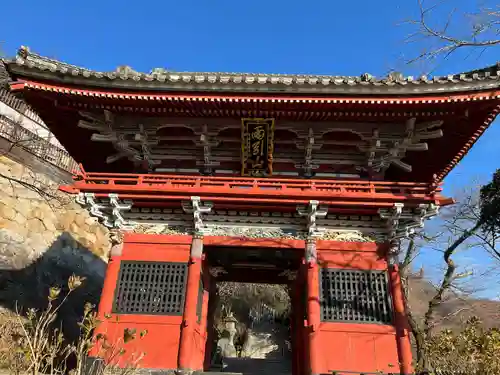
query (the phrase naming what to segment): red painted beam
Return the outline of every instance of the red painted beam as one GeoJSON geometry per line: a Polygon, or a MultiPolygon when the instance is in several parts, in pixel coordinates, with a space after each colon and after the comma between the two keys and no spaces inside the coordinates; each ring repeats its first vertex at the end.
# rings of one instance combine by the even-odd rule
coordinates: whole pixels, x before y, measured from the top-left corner
{"type": "Polygon", "coordinates": [[[168,188],[149,188],[146,186],[140,186],[132,187],[122,186],[75,184],[74,187],[81,192],[88,192],[104,195],[112,193],[117,193],[122,197],[129,195],[136,197],[147,197],[151,199],[161,198],[165,195],[171,196],[175,199],[188,199],[192,196],[199,196],[205,199],[221,200],[220,198],[227,201],[243,199],[247,201],[257,202],[276,201],[294,201],[308,202],[311,200],[317,200],[323,202],[333,202],[337,200],[349,200],[355,202],[361,201],[372,202],[382,201],[387,202],[401,202],[412,201],[418,203],[433,202],[437,199],[427,194],[401,194],[350,192],[340,193],[336,192],[308,191],[303,191],[292,189],[284,189],[277,191],[268,191],[266,192],[261,189],[250,189],[243,191],[236,191],[235,189],[213,188],[180,188],[176,187],[168,188]]]}
{"type": "MultiPolygon", "coordinates": [[[[440,201],[430,198],[411,201],[403,198],[396,199],[381,199],[381,201],[376,201],[373,199],[365,201],[353,199],[347,200],[319,199],[320,203],[330,206],[335,206],[347,207],[352,206],[363,207],[363,209],[376,207],[377,208],[383,208],[394,207],[394,203],[403,201],[407,203],[406,207],[416,207],[420,204],[425,203],[436,203],[441,206],[440,201]]],[[[311,197],[305,197],[302,199],[291,199],[278,197],[270,198],[237,197],[217,196],[209,196],[203,194],[199,196],[205,201],[216,202],[247,203],[251,201],[257,204],[281,205],[296,205],[300,204],[304,205],[309,203],[311,197]]],[[[153,200],[184,200],[189,201],[194,194],[184,195],[162,195],[120,194],[118,198],[126,200],[137,200],[142,199],[153,200]]],[[[96,193],[94,197],[101,198],[107,198],[110,194],[102,193],[96,193]]],[[[331,209],[337,209],[334,207],[331,209]]]]}

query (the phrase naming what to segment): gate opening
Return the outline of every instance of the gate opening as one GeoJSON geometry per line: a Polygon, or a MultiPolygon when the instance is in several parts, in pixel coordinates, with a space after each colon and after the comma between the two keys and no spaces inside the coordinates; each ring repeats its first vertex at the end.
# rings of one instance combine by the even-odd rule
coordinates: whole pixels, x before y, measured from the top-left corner
{"type": "Polygon", "coordinates": [[[215,371],[234,372],[248,374],[254,374],[266,372],[278,374],[292,373],[294,362],[293,357],[301,355],[294,350],[297,332],[293,328],[293,317],[300,304],[294,303],[293,290],[298,287],[299,270],[303,254],[295,249],[247,248],[213,248],[207,247],[205,250],[208,269],[215,282],[210,292],[208,313],[209,321],[207,327],[209,338],[206,354],[210,356],[210,370],[215,371]]]}

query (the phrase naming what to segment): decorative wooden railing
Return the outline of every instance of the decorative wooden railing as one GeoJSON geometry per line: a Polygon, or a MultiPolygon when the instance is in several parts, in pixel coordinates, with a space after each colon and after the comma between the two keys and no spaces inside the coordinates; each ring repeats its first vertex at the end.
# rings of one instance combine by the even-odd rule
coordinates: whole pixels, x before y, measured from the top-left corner
{"type": "Polygon", "coordinates": [[[0,136],[8,140],[12,145],[12,147],[21,147],[34,155],[68,172],[73,173],[78,167],[77,163],[71,157],[68,152],[25,128],[20,124],[5,116],[0,115],[0,136]]]}
{"type": "Polygon", "coordinates": [[[166,199],[188,199],[192,196],[199,196],[206,200],[220,201],[222,200],[245,201],[249,203],[269,203],[273,202],[304,203],[312,200],[339,205],[350,204],[355,201],[362,205],[378,202],[383,206],[393,206],[391,202],[436,203],[443,199],[439,193],[441,189],[438,185],[425,183],[392,182],[353,180],[278,179],[268,178],[186,176],[175,175],[143,174],[88,173],[82,170],[76,177],[72,188],[77,191],[94,193],[98,196],[104,196],[110,193],[119,193],[121,198],[166,199]]]}

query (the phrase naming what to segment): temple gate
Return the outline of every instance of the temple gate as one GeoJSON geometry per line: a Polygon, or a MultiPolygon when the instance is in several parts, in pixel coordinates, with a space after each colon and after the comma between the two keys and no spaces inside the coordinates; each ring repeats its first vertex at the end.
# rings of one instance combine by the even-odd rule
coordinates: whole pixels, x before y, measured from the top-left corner
{"type": "MultiPolygon", "coordinates": [[[[156,370],[210,371],[212,367],[213,319],[209,306],[218,280],[287,284],[290,288],[293,374],[396,372],[409,375],[413,370],[409,334],[398,270],[398,242],[423,226],[425,220],[437,214],[439,208],[453,202],[440,194],[440,183],[492,121],[500,109],[499,66],[447,77],[413,79],[394,74],[378,81],[369,75],[355,77],[206,73],[179,73],[156,69],[147,75],[122,66],[115,72],[96,72],[39,56],[22,47],[16,59],[5,63],[12,77],[11,90],[22,94],[81,166],[71,185],[61,187],[113,231],[114,239],[99,309],[100,332],[118,340],[125,329],[148,330],[147,336],[130,344],[129,353],[147,352],[138,366],[156,370]]],[[[131,357],[125,354],[123,367],[131,357]]]]}

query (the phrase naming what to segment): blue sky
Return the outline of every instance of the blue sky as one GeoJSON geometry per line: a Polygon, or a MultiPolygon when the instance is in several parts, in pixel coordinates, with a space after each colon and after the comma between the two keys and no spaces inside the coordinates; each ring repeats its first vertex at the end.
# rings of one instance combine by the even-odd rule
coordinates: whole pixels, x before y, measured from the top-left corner
{"type": "MultiPolygon", "coordinates": [[[[406,65],[403,57],[410,57],[429,43],[408,44],[403,41],[414,28],[404,21],[418,15],[417,0],[359,0],[341,1],[257,0],[245,2],[223,0],[145,1],[88,0],[84,2],[19,0],[2,3],[3,14],[0,40],[3,53],[12,56],[20,45],[28,45],[34,52],[97,70],[113,70],[119,65],[129,65],[140,71],[149,71],[156,66],[181,71],[205,71],[291,73],[358,75],[366,72],[381,76],[394,69],[408,75],[416,75],[432,67],[435,74],[455,73],[493,64],[500,59],[500,48],[491,49],[479,54],[459,53],[435,65],[406,65]]],[[[446,179],[445,192],[451,194],[473,181],[487,181],[495,169],[500,167],[500,124],[498,119],[484,135],[461,163],[446,179]]],[[[497,1],[450,0],[437,10],[431,20],[437,22],[445,18],[452,6],[464,11],[473,10],[478,4],[494,6],[497,1]]],[[[471,256],[480,267],[485,267],[490,259],[480,253],[471,256]]],[[[464,24],[467,20],[462,19],[451,26],[453,31],[465,32],[464,24]]],[[[425,256],[424,264],[438,262],[437,254],[425,256]]]]}

